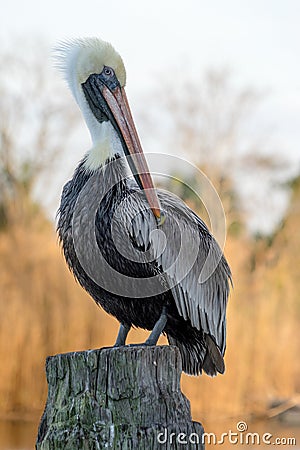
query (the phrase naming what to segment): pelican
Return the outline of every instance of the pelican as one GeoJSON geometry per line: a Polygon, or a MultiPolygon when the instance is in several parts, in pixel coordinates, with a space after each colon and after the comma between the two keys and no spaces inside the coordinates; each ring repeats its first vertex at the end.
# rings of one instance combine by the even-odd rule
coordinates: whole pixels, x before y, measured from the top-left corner
{"type": "Polygon", "coordinates": [[[181,354],[183,371],[192,375],[200,375],[203,371],[211,376],[225,372],[224,357],[226,342],[226,310],[231,281],[230,269],[218,244],[203,221],[185,203],[172,193],[155,188],[130,110],[125,91],[126,79],[125,67],[120,56],[110,44],[97,38],[86,38],[61,43],[57,49],[57,60],[73,95],[83,115],[91,135],[92,145],[76,168],[72,179],[64,185],[58,215],[57,231],[67,264],[77,280],[97,304],[119,321],[120,325],[115,347],[126,345],[126,338],[131,327],[138,327],[151,331],[144,345],[154,346],[163,332],[171,345],[177,346],[181,354]]]}

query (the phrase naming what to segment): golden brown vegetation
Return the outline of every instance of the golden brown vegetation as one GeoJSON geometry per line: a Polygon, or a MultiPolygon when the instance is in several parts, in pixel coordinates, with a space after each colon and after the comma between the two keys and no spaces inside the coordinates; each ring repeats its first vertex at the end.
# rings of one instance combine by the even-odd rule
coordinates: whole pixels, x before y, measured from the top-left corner
{"type": "MultiPolygon", "coordinates": [[[[228,316],[228,344],[226,356],[226,375],[211,379],[205,375],[198,378],[183,376],[183,388],[191,401],[194,417],[200,419],[219,416],[224,417],[261,412],[272,397],[287,397],[299,392],[300,367],[298,353],[300,346],[300,301],[298,295],[300,288],[298,269],[300,265],[299,244],[299,214],[300,192],[299,182],[294,184],[294,193],[284,225],[270,241],[255,241],[246,236],[230,237],[227,243],[226,254],[232,266],[235,288],[230,298],[228,316]]],[[[111,345],[114,341],[117,330],[117,322],[99,309],[76,283],[67,269],[59,250],[53,227],[37,213],[34,219],[16,224],[0,234],[0,259],[1,263],[0,286],[1,297],[0,358],[1,363],[0,408],[4,415],[15,413],[40,413],[46,397],[46,382],[44,374],[44,361],[47,355],[64,352],[111,345]]],[[[131,341],[141,340],[144,336],[143,331],[135,331],[130,334],[131,341]]]]}
{"type": "MultiPolygon", "coordinates": [[[[44,168],[49,174],[56,155],[64,148],[74,126],[74,108],[66,107],[64,97],[59,94],[57,99],[52,96],[56,89],[46,88],[39,69],[30,72],[37,77],[28,91],[22,79],[28,79],[28,52],[25,60],[4,60],[3,67],[12,64],[8,80],[0,78],[1,101],[0,148],[0,353],[1,368],[0,389],[0,408],[3,418],[12,414],[24,417],[26,412],[31,416],[41,412],[46,398],[46,385],[44,363],[46,355],[111,345],[115,340],[118,324],[95,305],[69,273],[59,249],[53,227],[44,217],[39,207],[32,202],[32,189],[37,177],[44,168]],[[32,116],[37,119],[36,130],[31,133],[32,140],[28,143],[28,129],[32,129],[32,116]],[[11,92],[11,72],[20,92],[11,92]],[[15,134],[15,123],[20,127],[15,134]]],[[[171,142],[168,148],[178,147],[182,155],[189,148],[189,155],[197,165],[211,169],[209,175],[213,180],[222,199],[229,222],[229,235],[226,246],[226,255],[232,268],[235,288],[230,297],[228,312],[228,340],[225,375],[212,379],[206,376],[195,378],[184,376],[182,381],[184,390],[191,401],[194,419],[205,419],[255,413],[263,411],[271,398],[292,396],[300,390],[300,361],[298,356],[300,345],[300,279],[299,275],[300,259],[299,209],[300,193],[299,180],[293,184],[293,197],[282,228],[269,239],[255,240],[246,233],[242,210],[236,202],[232,173],[223,173],[223,168],[234,168],[234,162],[242,163],[238,156],[239,140],[243,138],[239,122],[252,104],[253,96],[249,91],[238,93],[232,91],[226,77],[211,74],[204,89],[197,82],[193,90],[188,79],[184,90],[176,89],[180,94],[180,103],[172,96],[168,97],[169,118],[174,126],[175,143],[171,142]]],[[[131,342],[143,341],[145,333],[139,329],[130,333],[131,342]]],[[[251,140],[250,153],[253,159],[255,145],[251,140]]],[[[243,161],[243,168],[250,165],[248,159],[243,161]]]]}

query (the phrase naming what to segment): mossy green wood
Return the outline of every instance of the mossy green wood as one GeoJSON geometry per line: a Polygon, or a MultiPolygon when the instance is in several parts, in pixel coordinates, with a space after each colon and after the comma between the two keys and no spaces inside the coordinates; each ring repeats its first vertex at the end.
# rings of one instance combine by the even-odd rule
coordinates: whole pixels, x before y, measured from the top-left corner
{"type": "Polygon", "coordinates": [[[48,397],[44,413],[40,423],[36,446],[37,450],[114,449],[126,450],[151,449],[202,449],[201,440],[203,432],[201,424],[192,421],[189,402],[180,390],[181,362],[178,348],[170,346],[158,346],[154,347],[138,346],[136,347],[106,348],[95,350],[57,355],[47,358],[46,367],[48,386],[48,397]],[[189,435],[193,436],[193,443],[189,442],[189,435]],[[177,441],[187,441],[186,445],[177,441]]]}

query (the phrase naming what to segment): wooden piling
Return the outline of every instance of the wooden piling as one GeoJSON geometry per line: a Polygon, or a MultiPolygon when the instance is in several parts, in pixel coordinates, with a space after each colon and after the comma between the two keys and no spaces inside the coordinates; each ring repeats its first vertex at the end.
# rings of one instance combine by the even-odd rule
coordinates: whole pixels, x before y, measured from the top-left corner
{"type": "Polygon", "coordinates": [[[48,396],[45,410],[40,423],[36,445],[36,450],[116,449],[120,450],[185,449],[203,449],[202,442],[203,429],[200,423],[192,422],[189,402],[180,390],[181,360],[178,349],[173,346],[158,346],[152,347],[140,346],[111,348],[62,354],[47,358],[46,367],[48,386],[48,396]]]}

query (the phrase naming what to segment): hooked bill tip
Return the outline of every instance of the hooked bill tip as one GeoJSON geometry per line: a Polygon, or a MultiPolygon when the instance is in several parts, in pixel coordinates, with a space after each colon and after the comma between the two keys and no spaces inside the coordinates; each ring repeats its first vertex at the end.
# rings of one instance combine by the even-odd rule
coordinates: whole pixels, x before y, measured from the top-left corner
{"type": "Polygon", "coordinates": [[[164,223],[166,219],[166,215],[164,211],[162,210],[157,210],[154,212],[154,216],[155,215],[158,226],[162,226],[164,223]]]}

